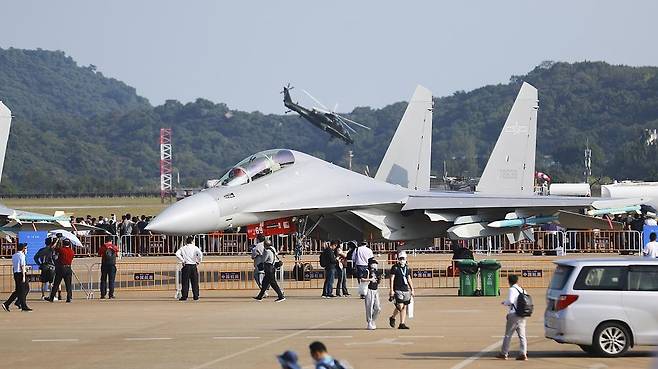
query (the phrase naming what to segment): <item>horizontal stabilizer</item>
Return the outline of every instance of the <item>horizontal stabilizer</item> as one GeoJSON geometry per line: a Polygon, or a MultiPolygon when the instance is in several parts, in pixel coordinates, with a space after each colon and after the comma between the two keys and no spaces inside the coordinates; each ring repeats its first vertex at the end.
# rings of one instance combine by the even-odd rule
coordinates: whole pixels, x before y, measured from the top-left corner
{"type": "Polygon", "coordinates": [[[623,230],[623,223],[616,222],[581,214],[565,211],[559,211],[557,216],[558,218],[558,223],[564,227],[570,229],[595,229],[618,230],[623,230]]]}

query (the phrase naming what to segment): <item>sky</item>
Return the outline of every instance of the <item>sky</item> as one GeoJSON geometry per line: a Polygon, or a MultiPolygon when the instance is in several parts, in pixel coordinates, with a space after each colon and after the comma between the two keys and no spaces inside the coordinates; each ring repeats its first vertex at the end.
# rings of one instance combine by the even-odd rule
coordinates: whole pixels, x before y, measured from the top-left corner
{"type": "Polygon", "coordinates": [[[507,1],[372,1],[368,0],[296,1],[129,0],[5,1],[1,3],[0,47],[62,50],[82,65],[94,64],[105,75],[125,82],[156,106],[171,98],[185,103],[200,98],[226,103],[231,109],[281,114],[284,110],[280,88],[289,82],[294,86],[293,99],[316,106],[300,91],[305,88],[331,109],[338,103],[338,112],[349,112],[355,106],[380,107],[409,98],[417,84],[425,85],[437,96],[444,96],[460,90],[466,91],[489,84],[507,83],[512,75],[526,74],[544,60],[565,61],[602,60],[613,64],[658,65],[658,42],[657,1],[558,0],[544,1],[523,0],[507,1]]]}

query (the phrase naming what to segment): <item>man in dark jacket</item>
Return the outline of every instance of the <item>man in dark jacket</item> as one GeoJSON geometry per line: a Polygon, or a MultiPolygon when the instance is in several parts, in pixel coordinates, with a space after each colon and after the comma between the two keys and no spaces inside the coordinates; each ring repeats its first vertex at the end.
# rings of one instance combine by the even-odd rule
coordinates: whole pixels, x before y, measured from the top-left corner
{"type": "MultiPolygon", "coordinates": [[[[45,246],[38,250],[34,257],[34,261],[41,271],[40,280],[42,284],[41,290],[42,294],[42,299],[45,298],[45,293],[48,289],[49,285],[53,282],[55,276],[54,247],[55,243],[53,238],[49,237],[45,239],[45,246]]],[[[61,299],[61,292],[60,297],[61,299]]]]}
{"type": "Polygon", "coordinates": [[[103,300],[109,287],[109,298],[114,300],[114,287],[116,272],[116,261],[119,251],[117,246],[112,243],[111,236],[105,236],[105,242],[99,249],[99,255],[101,258],[101,273],[100,290],[101,294],[100,298],[103,300]]]}
{"type": "Polygon", "coordinates": [[[320,257],[321,266],[324,268],[325,274],[325,278],[322,297],[325,298],[332,298],[336,296],[333,293],[333,286],[337,261],[334,251],[335,247],[335,242],[326,243],[324,248],[320,257]]]}

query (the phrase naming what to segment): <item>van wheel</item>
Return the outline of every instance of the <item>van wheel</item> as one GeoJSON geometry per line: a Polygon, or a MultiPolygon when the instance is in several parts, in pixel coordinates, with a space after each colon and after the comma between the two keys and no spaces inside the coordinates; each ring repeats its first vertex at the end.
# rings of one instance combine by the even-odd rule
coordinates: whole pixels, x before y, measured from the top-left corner
{"type": "Polygon", "coordinates": [[[596,352],[593,347],[594,346],[586,345],[578,345],[583,351],[589,354],[594,354],[596,352]]]}
{"type": "Polygon", "coordinates": [[[630,335],[625,327],[618,323],[611,322],[602,324],[596,331],[594,335],[593,346],[597,353],[607,357],[615,357],[623,355],[630,348],[630,335]]]}

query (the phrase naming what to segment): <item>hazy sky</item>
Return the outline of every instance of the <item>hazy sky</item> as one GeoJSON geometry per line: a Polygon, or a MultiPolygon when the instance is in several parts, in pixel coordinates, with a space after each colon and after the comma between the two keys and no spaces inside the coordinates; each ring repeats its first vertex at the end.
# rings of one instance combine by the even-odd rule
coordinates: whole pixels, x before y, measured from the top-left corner
{"type": "Polygon", "coordinates": [[[330,107],[339,102],[339,111],[349,111],[355,106],[381,106],[409,98],[416,84],[424,84],[438,96],[448,95],[457,90],[469,90],[487,84],[506,83],[511,75],[524,74],[544,60],[570,61],[603,60],[616,64],[658,65],[658,1],[578,1],[574,0],[522,1],[346,1],[167,1],[163,0],[59,1],[6,1],[1,4],[0,47],[57,49],[64,51],[82,65],[94,64],[105,75],[124,81],[156,105],[171,98],[187,102],[200,97],[229,104],[230,108],[278,113],[285,111],[278,91],[286,83],[308,90],[330,107]]]}

